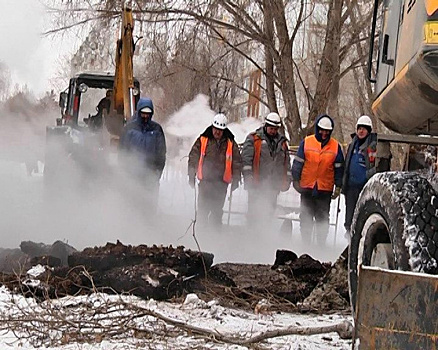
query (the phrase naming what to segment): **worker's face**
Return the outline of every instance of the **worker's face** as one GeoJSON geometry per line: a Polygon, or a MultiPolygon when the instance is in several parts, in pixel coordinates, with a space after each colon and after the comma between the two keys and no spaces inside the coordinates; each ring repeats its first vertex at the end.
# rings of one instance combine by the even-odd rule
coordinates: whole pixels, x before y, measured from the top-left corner
{"type": "Polygon", "coordinates": [[[152,116],[152,113],[147,113],[141,112],[140,114],[142,118],[146,121],[150,120],[152,116]]]}
{"type": "Polygon", "coordinates": [[[212,129],[213,133],[213,137],[218,141],[222,138],[223,134],[224,131],[220,129],[213,127],[212,129]]]}
{"type": "Polygon", "coordinates": [[[279,127],[270,126],[266,126],[266,133],[270,136],[276,136],[278,132],[279,127]]]}
{"type": "Polygon", "coordinates": [[[330,131],[328,130],[323,129],[319,129],[319,133],[321,136],[322,140],[324,140],[328,139],[330,135],[330,131]]]}
{"type": "Polygon", "coordinates": [[[360,125],[357,129],[357,135],[359,139],[363,139],[367,137],[368,135],[368,131],[365,127],[361,126],[360,125]]]}

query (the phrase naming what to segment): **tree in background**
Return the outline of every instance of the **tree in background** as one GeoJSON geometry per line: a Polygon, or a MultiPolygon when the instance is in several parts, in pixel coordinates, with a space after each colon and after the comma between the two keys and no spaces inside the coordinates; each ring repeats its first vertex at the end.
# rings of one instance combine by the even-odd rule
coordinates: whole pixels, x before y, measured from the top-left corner
{"type": "Polygon", "coordinates": [[[1,61],[0,62],[0,101],[4,101],[10,94],[11,82],[11,74],[9,69],[6,64],[1,61]]]}
{"type": "MultiPolygon", "coordinates": [[[[178,2],[169,0],[155,1],[138,0],[133,2],[133,11],[136,19],[149,35],[143,44],[149,48],[146,56],[141,53],[144,64],[139,66],[143,85],[152,94],[157,93],[165,103],[159,105],[168,114],[201,92],[210,96],[212,108],[216,110],[229,109],[235,104],[240,91],[250,92],[242,81],[247,71],[259,70],[264,78],[264,83],[260,83],[262,92],[259,98],[270,110],[277,111],[281,109],[285,116],[285,125],[293,145],[297,144],[304,135],[313,130],[313,123],[317,115],[326,112],[330,113],[339,125],[346,124],[344,118],[353,119],[351,104],[362,113],[369,113],[370,86],[366,81],[363,69],[368,51],[364,45],[367,41],[371,7],[365,0],[352,0],[316,1],[309,5],[306,1],[255,0],[227,0],[178,2]],[[341,78],[347,82],[344,90],[341,78]],[[322,18],[320,22],[313,20],[318,17],[322,18]]],[[[98,1],[70,0],[56,1],[51,2],[63,6],[58,20],[64,24],[59,28],[67,28],[75,24],[96,21],[110,24],[119,14],[123,2],[114,0],[98,1]]],[[[336,131],[339,139],[343,139],[342,129],[338,127],[336,131]]]]}

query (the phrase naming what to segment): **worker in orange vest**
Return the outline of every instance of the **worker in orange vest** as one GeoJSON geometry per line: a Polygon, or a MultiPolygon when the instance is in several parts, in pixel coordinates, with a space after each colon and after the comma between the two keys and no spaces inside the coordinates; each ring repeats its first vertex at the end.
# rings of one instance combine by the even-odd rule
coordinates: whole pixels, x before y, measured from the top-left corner
{"type": "Polygon", "coordinates": [[[291,167],[288,142],[286,138],[279,131],[281,124],[280,116],[276,112],[271,112],[266,116],[264,125],[248,135],[242,148],[242,154],[243,172],[245,187],[248,191],[248,220],[250,224],[255,223],[269,223],[266,219],[272,219],[277,203],[277,198],[280,191],[287,191],[291,183],[291,167]]]}
{"type": "Polygon", "coordinates": [[[195,187],[196,177],[199,181],[199,189],[197,218],[201,224],[208,224],[211,226],[221,227],[222,223],[223,207],[229,183],[232,191],[238,188],[241,176],[241,158],[237,144],[234,139],[234,136],[227,127],[227,119],[224,114],[220,113],[213,118],[212,124],[198,138],[193,145],[189,154],[188,169],[189,184],[193,188],[195,187]]]}
{"type": "Polygon", "coordinates": [[[315,134],[307,137],[302,141],[293,162],[292,168],[293,184],[295,189],[301,194],[300,217],[300,227],[302,238],[305,243],[311,243],[312,234],[316,235],[317,244],[324,244],[328,235],[329,227],[329,216],[331,200],[339,197],[341,191],[343,171],[344,156],[340,145],[331,135],[334,127],[334,123],[330,116],[325,114],[318,117],[315,124],[315,134]]]}

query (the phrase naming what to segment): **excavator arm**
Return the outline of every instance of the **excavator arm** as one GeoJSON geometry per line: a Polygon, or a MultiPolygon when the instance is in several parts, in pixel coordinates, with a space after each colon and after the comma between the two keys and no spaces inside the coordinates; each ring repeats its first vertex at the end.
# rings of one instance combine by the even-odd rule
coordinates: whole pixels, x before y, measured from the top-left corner
{"type": "Polygon", "coordinates": [[[122,20],[120,37],[117,42],[116,55],[116,64],[114,82],[114,92],[109,115],[106,117],[105,124],[108,131],[113,139],[117,139],[120,137],[123,127],[125,121],[130,119],[135,110],[135,97],[139,92],[134,85],[133,68],[133,59],[135,47],[133,37],[134,22],[131,9],[124,6],[122,14],[122,20]]]}

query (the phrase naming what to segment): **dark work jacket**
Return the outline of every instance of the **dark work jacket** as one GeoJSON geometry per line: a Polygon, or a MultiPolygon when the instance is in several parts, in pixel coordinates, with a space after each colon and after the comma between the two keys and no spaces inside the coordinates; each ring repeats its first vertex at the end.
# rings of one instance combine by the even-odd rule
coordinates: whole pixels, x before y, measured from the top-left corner
{"type": "Polygon", "coordinates": [[[162,127],[156,122],[150,119],[146,122],[141,116],[139,112],[142,108],[147,107],[151,108],[153,112],[153,105],[151,100],[147,98],[141,98],[137,105],[137,109],[133,117],[126,125],[121,136],[120,145],[121,149],[132,156],[143,165],[149,170],[155,172],[159,178],[165,165],[166,157],[166,145],[164,133],[162,127]]]}
{"type": "Polygon", "coordinates": [[[225,170],[226,153],[228,140],[231,140],[233,144],[232,159],[232,174],[234,183],[239,182],[241,177],[241,158],[237,144],[234,139],[234,136],[228,128],[226,128],[220,141],[218,142],[214,139],[212,131],[212,126],[209,126],[197,139],[193,145],[189,154],[188,165],[188,177],[194,179],[197,172],[201,151],[201,136],[207,137],[208,141],[202,169],[204,181],[223,182],[223,177],[225,170]]]}
{"type": "Polygon", "coordinates": [[[255,188],[269,188],[280,191],[285,191],[289,188],[291,181],[291,167],[288,143],[286,137],[279,133],[273,137],[269,137],[265,132],[265,125],[248,135],[243,145],[242,150],[243,173],[244,179],[255,176],[253,166],[255,154],[254,137],[256,134],[261,140],[261,147],[259,173],[259,185],[255,188]],[[284,177],[286,174],[286,180],[284,177]]]}
{"type": "MultiPolygon", "coordinates": [[[[365,140],[359,147],[359,152],[361,152],[365,159],[366,171],[366,178],[367,180],[373,176],[376,172],[376,165],[375,167],[377,144],[377,133],[370,133],[365,140]]],[[[356,142],[358,142],[358,138],[356,134],[353,134],[353,141],[349,144],[347,152],[346,157],[345,169],[342,182],[342,189],[344,193],[348,188],[350,184],[350,168],[353,152],[356,142]]]]}

